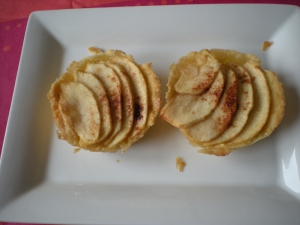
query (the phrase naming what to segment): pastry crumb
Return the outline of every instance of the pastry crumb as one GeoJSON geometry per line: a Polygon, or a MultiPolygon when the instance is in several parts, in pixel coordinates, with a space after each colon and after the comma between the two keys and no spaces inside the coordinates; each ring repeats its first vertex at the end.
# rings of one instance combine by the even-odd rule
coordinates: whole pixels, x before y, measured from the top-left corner
{"type": "Polygon", "coordinates": [[[274,42],[272,41],[264,41],[262,46],[262,50],[265,51],[271,46],[272,46],[274,42]]]}
{"type": "Polygon", "coordinates": [[[75,148],[73,152],[76,153],[82,149],[78,147],[79,148],[75,148]]]}
{"type": "Polygon", "coordinates": [[[103,51],[99,48],[93,47],[89,47],[88,50],[91,54],[98,54],[102,52],[103,51]]]}
{"type": "Polygon", "coordinates": [[[120,160],[116,160],[116,162],[120,162],[120,160]]]}
{"type": "Polygon", "coordinates": [[[179,172],[183,172],[184,168],[186,165],[186,164],[181,157],[176,157],[176,168],[179,172]]]}
{"type": "Polygon", "coordinates": [[[58,139],[63,140],[63,136],[59,130],[56,131],[56,132],[58,139]]]}

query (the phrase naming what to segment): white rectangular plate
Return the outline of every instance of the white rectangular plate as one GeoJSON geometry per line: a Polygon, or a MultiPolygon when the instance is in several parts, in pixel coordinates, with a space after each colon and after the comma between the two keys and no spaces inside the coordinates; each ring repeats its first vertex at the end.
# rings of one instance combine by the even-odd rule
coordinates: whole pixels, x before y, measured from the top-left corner
{"type": "Polygon", "coordinates": [[[30,17],[25,38],[1,161],[0,176],[0,221],[47,223],[117,224],[276,224],[300,224],[300,185],[299,176],[300,150],[300,121],[299,117],[300,107],[300,11],[298,7],[277,5],[190,5],[184,6],[149,7],[132,7],[34,12],[30,17]],[[120,49],[133,56],[138,63],[151,62],[162,83],[162,97],[165,93],[169,66],[188,52],[208,48],[226,48],[254,54],[261,58],[263,68],[275,71],[284,85],[286,97],[286,114],[282,123],[270,137],[242,150],[235,151],[226,157],[216,157],[197,153],[197,148],[192,148],[178,130],[159,119],[146,135],[125,153],[108,154],[83,151],[74,154],[74,148],[63,141],[57,139],[49,103],[46,96],[51,84],[72,61],[87,57],[90,45],[106,49],[120,49]],[[178,156],[183,157],[187,164],[183,173],[177,172],[174,159],[178,156]],[[261,50],[262,41],[274,41],[274,45],[265,53],[261,50]]]}

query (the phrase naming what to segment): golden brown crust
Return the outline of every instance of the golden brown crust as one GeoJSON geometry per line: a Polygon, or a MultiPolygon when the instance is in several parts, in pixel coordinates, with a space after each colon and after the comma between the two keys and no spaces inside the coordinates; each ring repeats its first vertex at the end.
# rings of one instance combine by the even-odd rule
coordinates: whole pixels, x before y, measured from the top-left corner
{"type": "Polygon", "coordinates": [[[206,147],[197,151],[200,153],[202,153],[211,155],[220,156],[224,156],[228,155],[231,151],[231,149],[224,147],[213,147],[209,146],[211,147],[206,147]]]}

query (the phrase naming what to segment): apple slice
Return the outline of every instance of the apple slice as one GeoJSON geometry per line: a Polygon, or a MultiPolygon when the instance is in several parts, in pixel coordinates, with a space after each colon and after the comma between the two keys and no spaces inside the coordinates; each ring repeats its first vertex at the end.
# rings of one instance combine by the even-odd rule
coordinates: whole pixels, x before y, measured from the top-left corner
{"type": "Polygon", "coordinates": [[[200,95],[182,94],[177,94],[171,99],[167,103],[161,110],[160,117],[174,126],[179,128],[183,128],[191,126],[197,123],[202,121],[208,117],[216,107],[221,97],[223,91],[225,80],[224,73],[221,69],[212,85],[208,91],[200,95]]]}
{"type": "MultiPolygon", "coordinates": [[[[182,94],[201,94],[205,92],[209,89],[216,77],[220,69],[222,64],[216,59],[211,55],[209,51],[205,49],[199,52],[190,52],[188,58],[192,58],[193,60],[185,64],[183,62],[183,66],[177,65],[177,69],[180,76],[174,87],[175,91],[182,94]]],[[[186,58],[182,58],[178,61],[184,61],[186,58]]]]}
{"type": "Polygon", "coordinates": [[[209,146],[218,144],[226,142],[232,139],[241,132],[246,123],[248,119],[249,114],[252,109],[254,104],[254,100],[252,84],[249,74],[246,69],[241,66],[234,64],[225,64],[228,66],[234,71],[237,77],[238,81],[237,109],[228,129],[217,138],[209,142],[202,143],[202,146],[209,146]]]}
{"type": "Polygon", "coordinates": [[[76,71],[74,71],[73,75],[75,81],[83,84],[93,92],[98,105],[99,110],[101,117],[101,123],[100,134],[98,140],[95,142],[98,142],[104,140],[110,133],[112,129],[112,124],[110,108],[109,102],[107,96],[107,94],[101,82],[94,74],[76,71]]]}
{"type": "Polygon", "coordinates": [[[227,68],[226,77],[226,82],[224,92],[221,98],[219,103],[215,109],[210,116],[206,119],[190,127],[182,129],[181,130],[186,137],[193,143],[200,143],[210,141],[216,138],[222,134],[228,127],[233,116],[236,110],[237,98],[237,79],[235,73],[229,68],[227,68]]]}

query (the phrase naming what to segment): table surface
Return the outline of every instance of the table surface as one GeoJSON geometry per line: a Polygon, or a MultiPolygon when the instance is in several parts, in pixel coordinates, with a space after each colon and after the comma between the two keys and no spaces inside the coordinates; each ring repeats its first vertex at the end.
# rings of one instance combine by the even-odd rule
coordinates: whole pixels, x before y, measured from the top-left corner
{"type": "MultiPolygon", "coordinates": [[[[195,4],[245,3],[256,3],[279,4],[287,4],[300,6],[300,0],[251,0],[253,1],[245,0],[163,0],[64,0],[56,1],[46,0],[42,1],[36,0],[0,0],[0,147],[0,155],[2,148],[8,116],[14,88],[23,41],[29,16],[31,12],[39,10],[50,10],[61,9],[80,8],[103,7],[137,6],[158,5],[172,5],[195,4]]],[[[0,222],[0,225],[13,225],[13,223],[0,222]]]]}

